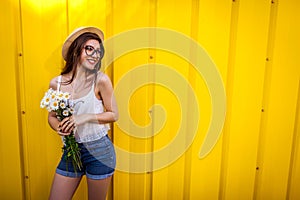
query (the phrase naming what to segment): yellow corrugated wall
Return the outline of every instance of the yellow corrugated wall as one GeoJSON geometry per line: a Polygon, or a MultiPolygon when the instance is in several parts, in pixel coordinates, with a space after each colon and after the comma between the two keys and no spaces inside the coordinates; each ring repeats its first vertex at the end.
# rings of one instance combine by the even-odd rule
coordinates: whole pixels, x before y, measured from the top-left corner
{"type": "MultiPolygon", "coordinates": [[[[113,126],[113,130],[110,134],[117,148],[129,152],[121,158],[107,199],[122,200],[137,200],[184,199],[188,200],[209,199],[300,199],[300,74],[299,50],[300,46],[300,2],[296,0],[191,0],[185,1],[173,0],[136,0],[132,1],[110,0],[5,0],[0,2],[1,100],[0,141],[0,170],[1,174],[0,199],[47,199],[54,171],[61,152],[61,142],[59,136],[48,127],[46,111],[39,108],[39,102],[47,88],[51,78],[59,73],[63,63],[60,50],[65,37],[76,27],[90,25],[101,27],[105,34],[105,38],[113,38],[111,48],[107,50],[107,56],[127,48],[132,50],[117,58],[110,65],[108,57],[105,64],[109,64],[105,70],[114,82],[121,120],[113,126]],[[209,89],[215,82],[208,82],[183,56],[167,50],[175,49],[179,51],[185,48],[184,40],[177,37],[185,35],[190,46],[185,53],[192,61],[197,55],[192,46],[194,40],[207,51],[219,72],[226,90],[226,118],[222,133],[214,148],[205,156],[199,159],[199,152],[209,129],[213,106],[209,89]],[[180,157],[159,167],[165,160],[157,156],[160,151],[165,150],[166,158],[176,158],[177,146],[171,148],[170,143],[176,138],[179,128],[183,133],[182,142],[178,144],[178,149],[188,144],[197,117],[199,117],[198,128],[190,148],[186,149],[180,157]],[[167,49],[159,49],[165,42],[160,40],[161,34],[145,27],[156,27],[172,39],[167,49]],[[146,34],[126,41],[117,39],[140,30],[146,34]],[[134,45],[139,41],[140,37],[145,37],[147,43],[134,45]],[[146,155],[139,160],[132,159],[138,154],[146,155]],[[194,95],[197,100],[198,111],[192,101],[194,95]],[[192,89],[193,93],[188,93],[188,88],[192,89]]],[[[86,179],[84,179],[73,199],[87,199],[86,179]]]]}

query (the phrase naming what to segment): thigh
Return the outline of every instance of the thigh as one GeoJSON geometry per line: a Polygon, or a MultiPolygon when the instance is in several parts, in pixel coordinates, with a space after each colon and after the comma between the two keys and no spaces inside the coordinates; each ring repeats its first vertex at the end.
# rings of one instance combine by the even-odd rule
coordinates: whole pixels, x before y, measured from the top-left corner
{"type": "Polygon", "coordinates": [[[49,200],[71,200],[81,180],[81,177],[77,178],[68,177],[55,173],[49,197],[49,200]]]}
{"type": "Polygon", "coordinates": [[[88,178],[87,177],[88,191],[88,199],[91,200],[105,200],[107,195],[108,190],[111,180],[112,176],[111,176],[104,179],[96,180],[88,178]]]}

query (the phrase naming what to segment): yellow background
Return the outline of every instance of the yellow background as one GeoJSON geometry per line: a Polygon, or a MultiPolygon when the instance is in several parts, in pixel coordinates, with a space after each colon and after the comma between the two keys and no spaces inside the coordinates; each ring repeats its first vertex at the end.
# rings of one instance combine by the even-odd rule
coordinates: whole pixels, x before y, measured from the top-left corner
{"type": "MultiPolygon", "coordinates": [[[[100,27],[108,38],[125,31],[143,27],[159,27],[172,29],[192,38],[204,47],[216,64],[224,82],[227,98],[227,109],[225,125],[221,136],[213,150],[202,160],[198,156],[209,123],[211,108],[208,92],[201,76],[197,75],[187,61],[165,51],[148,49],[131,52],[118,59],[106,71],[115,84],[132,69],[143,64],[162,63],[179,72],[193,87],[199,100],[201,118],[197,135],[191,147],[175,162],[163,169],[136,174],[116,171],[107,199],[123,200],[178,199],[300,199],[300,63],[299,59],[300,39],[300,2],[296,0],[164,0],[136,0],[132,1],[110,0],[2,0],[0,4],[0,43],[1,73],[0,168],[1,175],[0,192],[0,199],[47,199],[54,171],[61,152],[61,140],[47,125],[47,112],[39,108],[39,103],[48,86],[50,79],[58,74],[63,64],[60,50],[65,37],[74,29],[80,26],[92,25],[100,27]]],[[[153,83],[139,88],[134,92],[127,103],[118,98],[118,106],[128,108],[132,121],[141,126],[150,125],[149,110],[153,104],[161,104],[167,114],[166,124],[161,131],[151,138],[139,139],[126,135],[120,126],[114,125],[112,136],[115,144],[132,152],[149,152],[168,144],[175,134],[181,115],[178,100],[167,88],[153,83]]],[[[74,199],[88,199],[85,178],[77,191],[74,199]]],[[[132,84],[128,85],[129,90],[137,77],[132,77],[132,84]]],[[[149,79],[155,75],[156,71],[149,73],[149,79]]],[[[126,129],[130,130],[132,124],[128,123],[126,129]]],[[[129,158],[128,165],[135,165],[129,158]]]]}

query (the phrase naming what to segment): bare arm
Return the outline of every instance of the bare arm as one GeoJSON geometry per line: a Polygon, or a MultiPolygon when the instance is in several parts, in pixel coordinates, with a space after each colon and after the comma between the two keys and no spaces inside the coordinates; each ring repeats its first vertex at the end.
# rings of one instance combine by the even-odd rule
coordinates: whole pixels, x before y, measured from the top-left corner
{"type": "Polygon", "coordinates": [[[112,84],[108,76],[104,74],[104,75],[101,76],[98,82],[98,87],[99,87],[103,102],[105,108],[105,112],[97,115],[97,119],[96,120],[100,123],[106,123],[113,122],[117,121],[119,117],[117,105],[114,94],[114,90],[113,89],[112,84]]]}
{"type": "MultiPolygon", "coordinates": [[[[71,131],[71,130],[67,132],[63,132],[61,129],[61,122],[59,122],[58,118],[57,120],[56,113],[54,112],[49,112],[48,115],[48,122],[51,128],[55,131],[60,135],[69,135],[71,131]]],[[[57,89],[57,77],[56,77],[54,78],[53,78],[50,82],[49,88],[53,88],[51,89],[55,90],[57,89]]]]}

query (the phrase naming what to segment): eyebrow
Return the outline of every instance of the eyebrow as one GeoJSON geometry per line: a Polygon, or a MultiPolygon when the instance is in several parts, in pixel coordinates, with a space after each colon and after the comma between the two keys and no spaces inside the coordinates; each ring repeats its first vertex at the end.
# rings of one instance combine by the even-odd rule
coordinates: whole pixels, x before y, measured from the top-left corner
{"type": "Polygon", "coordinates": [[[99,46],[99,48],[95,48],[93,45],[87,44],[84,46],[90,46],[97,50],[101,50],[99,46]]]}

